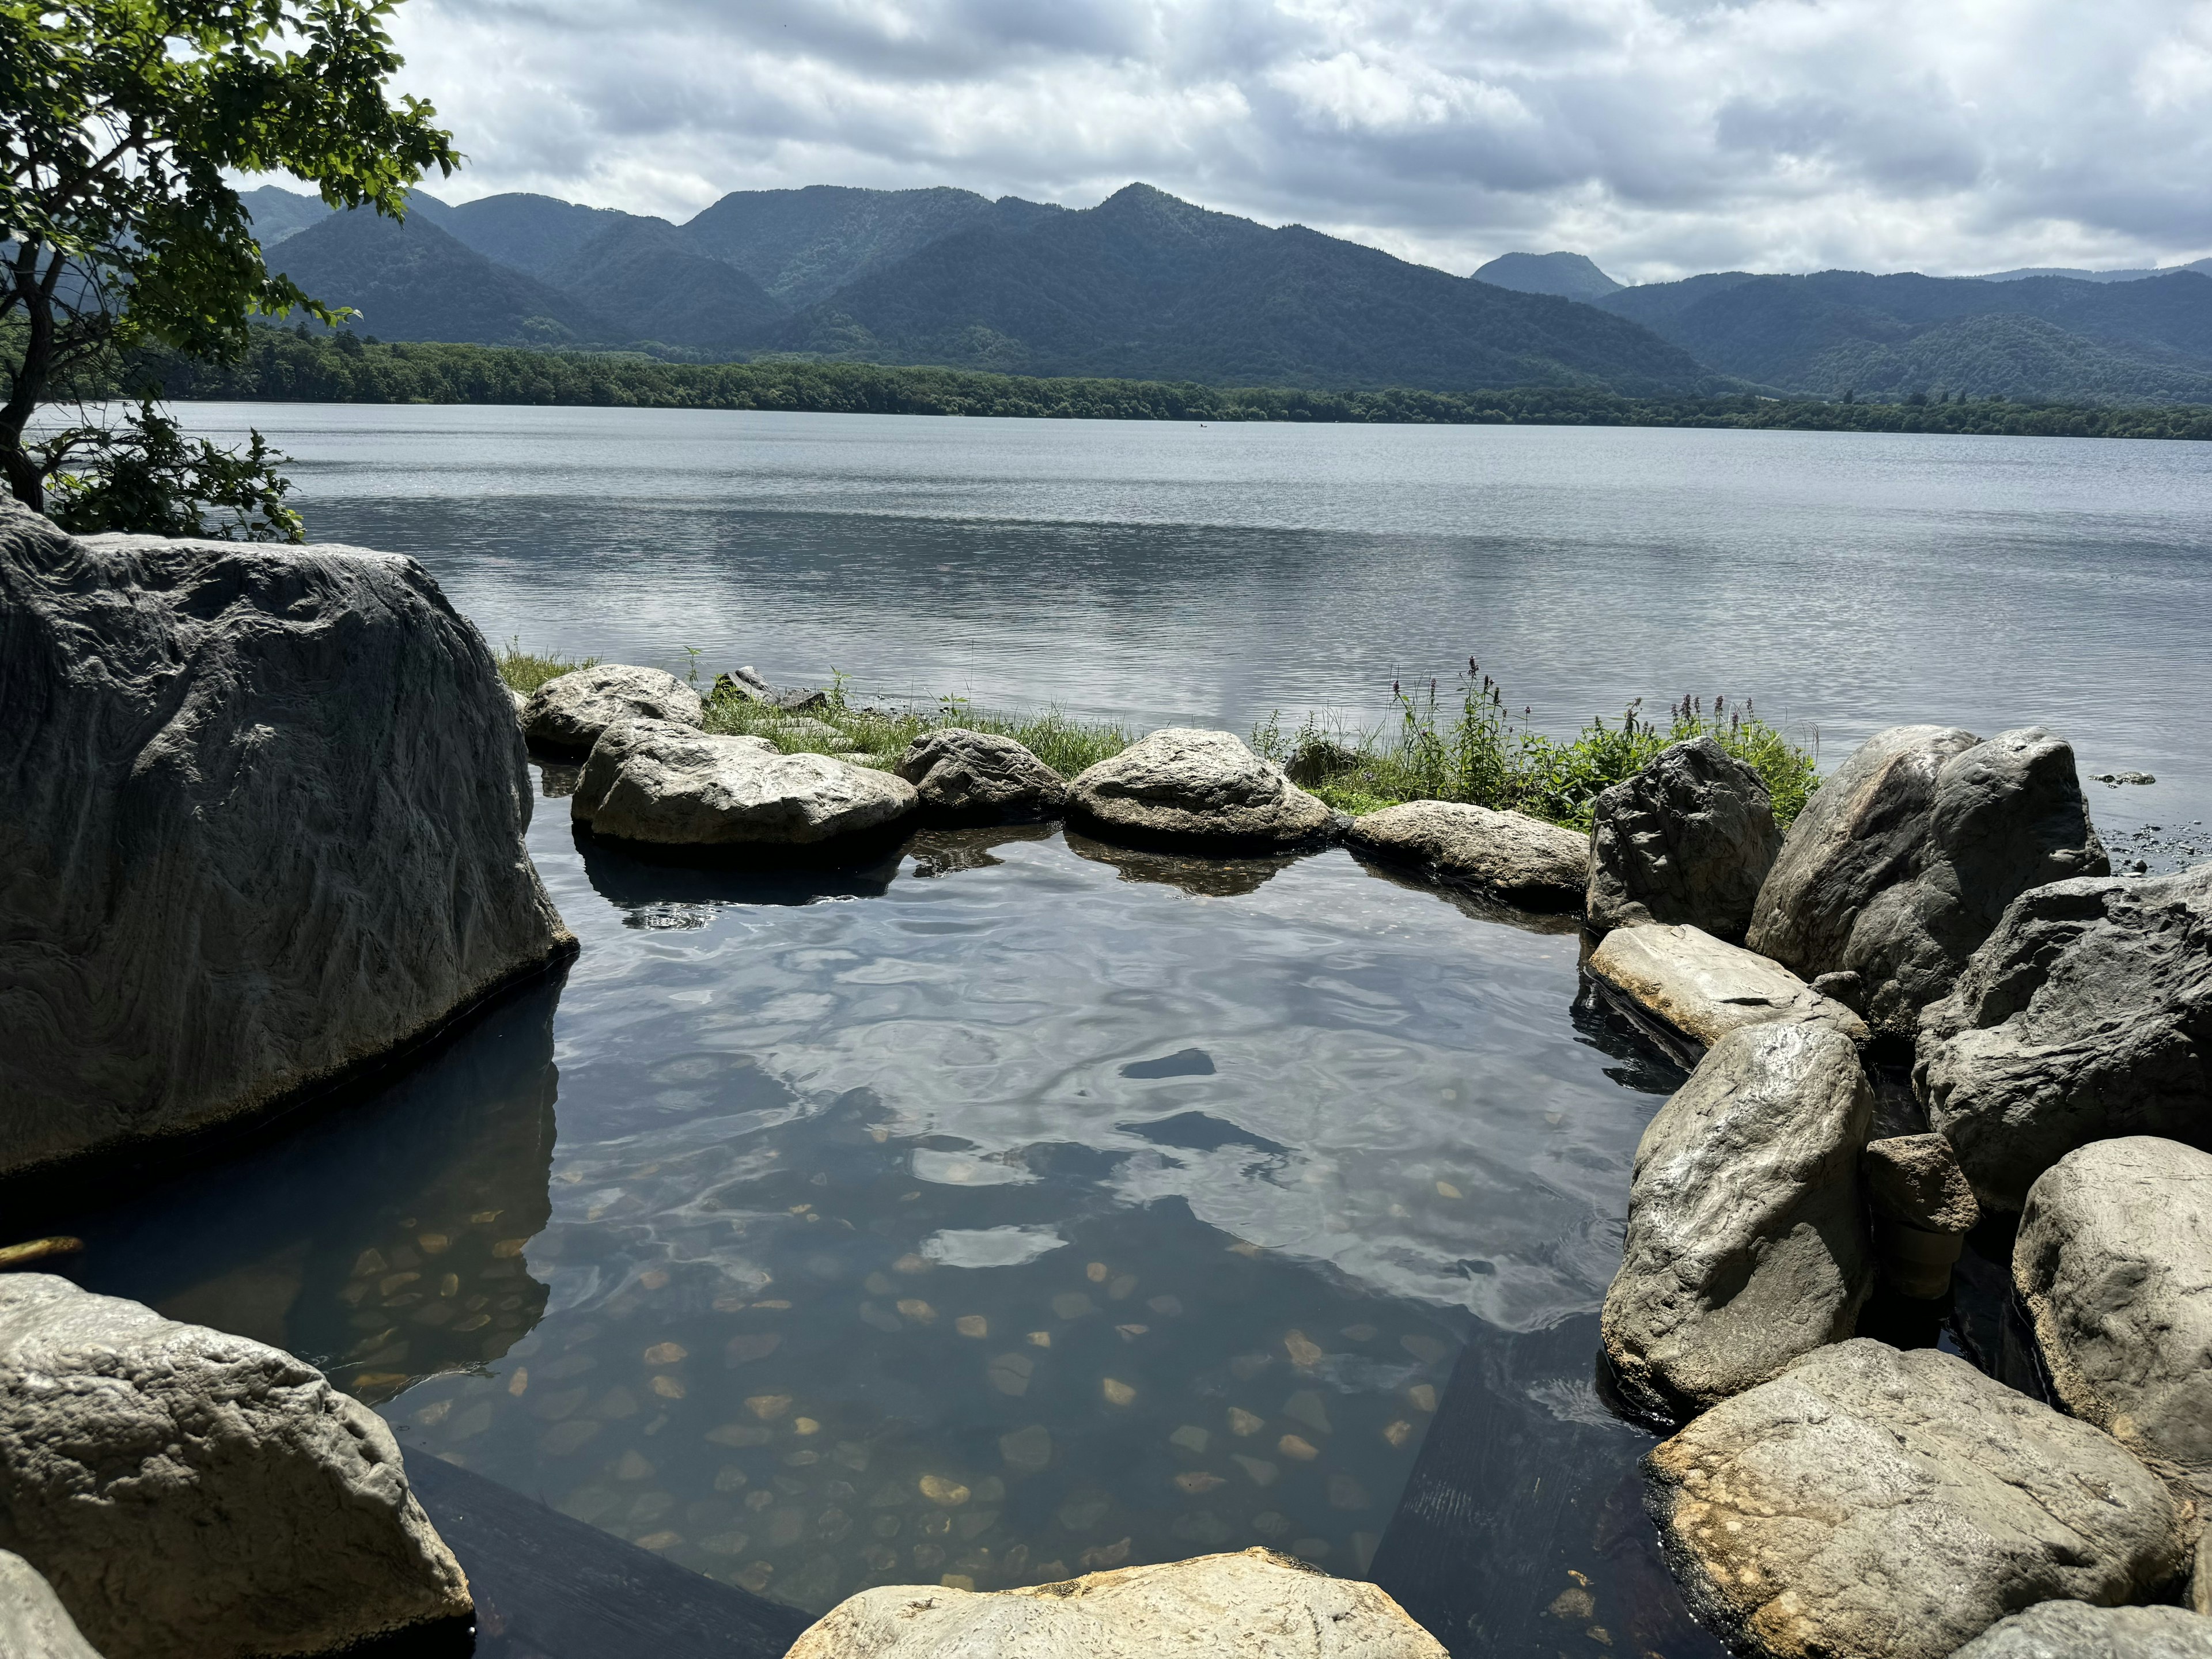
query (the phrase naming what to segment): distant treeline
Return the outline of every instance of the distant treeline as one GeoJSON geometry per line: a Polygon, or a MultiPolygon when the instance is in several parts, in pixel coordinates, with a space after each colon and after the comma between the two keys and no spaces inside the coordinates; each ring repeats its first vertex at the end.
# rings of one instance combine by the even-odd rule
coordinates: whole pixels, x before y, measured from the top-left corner
{"type": "Polygon", "coordinates": [[[2212,407],[2124,408],[1987,400],[1917,404],[1854,403],[1754,397],[1630,398],[1600,391],[1524,388],[1451,393],[1402,389],[1343,392],[1097,379],[1040,379],[946,369],[805,361],[716,364],[673,363],[622,354],[568,353],[433,343],[366,343],[356,337],[257,328],[242,361],[213,366],[155,351],[140,355],[109,385],[82,387],[87,396],[154,383],[178,399],[545,405],[1064,418],[1380,423],[1658,426],[2212,440],[2212,407]]]}

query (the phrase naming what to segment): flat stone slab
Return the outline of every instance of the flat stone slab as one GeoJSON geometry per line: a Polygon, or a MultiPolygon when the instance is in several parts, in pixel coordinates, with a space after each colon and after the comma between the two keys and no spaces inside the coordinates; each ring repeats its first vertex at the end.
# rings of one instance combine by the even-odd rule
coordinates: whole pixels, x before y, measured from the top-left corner
{"type": "Polygon", "coordinates": [[[786,1659],[1446,1659],[1446,1650],[1376,1585],[1335,1578],[1262,1548],[1107,1571],[1057,1583],[984,1594],[932,1585],[878,1587],[842,1601],[799,1638],[786,1659]]]}
{"type": "Polygon", "coordinates": [[[2145,1599],[2164,1589],[2184,1564],[2181,1512],[2163,1485],[2101,1430],[2053,1411],[1936,1349],[1901,1351],[1857,1338],[1807,1356],[1772,1381],[1718,1405],[1654,1450],[1645,1461],[1651,1507],[1674,1568],[1694,1607],[1741,1646],[1767,1656],[1942,1659],[2021,1606],[2057,1598],[2108,1604],[2145,1599]]]}
{"type": "Polygon", "coordinates": [[[1588,836],[1522,814],[1461,803],[1422,800],[1391,807],[1354,819],[1346,838],[1354,848],[1386,861],[1418,869],[1433,880],[1486,891],[1525,908],[1555,911],[1575,911],[1583,904],[1589,875],[1588,836]]]}
{"type": "Polygon", "coordinates": [[[1743,947],[1729,945],[1694,927],[1679,924],[1650,924],[1617,928],[1607,935],[1588,963],[1588,970],[1636,1024],[1689,1064],[1731,1030],[1778,1021],[1825,1025],[1857,1043],[1869,1036],[1865,1022],[1840,1002],[1818,993],[1784,966],[1743,947]]]}

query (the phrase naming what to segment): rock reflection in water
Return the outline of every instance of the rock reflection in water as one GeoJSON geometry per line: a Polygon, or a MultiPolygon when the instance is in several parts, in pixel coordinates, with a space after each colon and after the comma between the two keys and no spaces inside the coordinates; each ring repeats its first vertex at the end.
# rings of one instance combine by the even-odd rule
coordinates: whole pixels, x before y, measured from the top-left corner
{"type": "Polygon", "coordinates": [[[1080,858],[1115,866],[1124,881],[1162,884],[1196,896],[1233,897],[1250,894],[1299,860],[1294,857],[1206,858],[1120,845],[1069,830],[1064,837],[1068,848],[1080,858]]]}
{"type": "Polygon", "coordinates": [[[896,850],[874,852],[857,867],[748,868],[733,863],[701,864],[647,857],[634,848],[616,847],[578,827],[568,832],[593,890],[622,915],[625,927],[650,931],[693,931],[708,927],[718,912],[733,906],[810,904],[829,899],[881,896],[896,874],[901,854],[896,850]]]}
{"type": "Polygon", "coordinates": [[[337,1385],[373,1403],[441,1371],[474,1370],[502,1357],[543,1316],[547,1287],[527,1272],[524,1247],[548,1222],[556,1085],[552,1026],[562,985],[557,975],[507,999],[380,1094],[264,1138],[245,1155],[72,1222],[88,1246],[73,1275],[88,1288],[144,1302],[168,1316],[245,1334],[298,1353],[327,1370],[337,1385]]]}

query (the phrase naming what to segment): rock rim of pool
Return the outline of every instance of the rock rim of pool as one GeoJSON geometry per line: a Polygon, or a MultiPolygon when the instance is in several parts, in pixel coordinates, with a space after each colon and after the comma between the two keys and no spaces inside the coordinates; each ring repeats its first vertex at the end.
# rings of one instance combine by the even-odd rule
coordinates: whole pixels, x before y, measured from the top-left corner
{"type": "Polygon", "coordinates": [[[1650,923],[1615,928],[1606,935],[1587,963],[1588,973],[1612,1005],[1644,1034],[1686,1066],[1693,1066],[1730,1030],[1777,1021],[1826,1025],[1857,1044],[1869,1041],[1866,1024],[1842,1002],[1821,994],[1778,963],[1689,925],[1650,923]]]}
{"type": "Polygon", "coordinates": [[[706,853],[849,850],[902,832],[919,808],[915,787],[889,773],[817,753],[784,754],[762,738],[689,732],[675,723],[641,720],[611,727],[594,746],[571,801],[572,816],[596,836],[638,847],[706,853]]]}
{"type": "Polygon", "coordinates": [[[1584,835],[1520,813],[1454,802],[1420,800],[1386,808],[1353,820],[1345,836],[1353,850],[1381,861],[1419,872],[1427,879],[1498,898],[1525,909],[1565,912],[1577,911],[1583,902],[1589,882],[1589,840],[1584,835]]]}
{"type": "Polygon", "coordinates": [[[1067,782],[1024,744],[1011,738],[960,727],[939,727],[917,737],[900,756],[892,769],[916,789],[923,814],[932,822],[951,824],[985,824],[1054,817],[1065,811],[1068,794],[1067,782]]]}
{"type": "Polygon", "coordinates": [[[1342,830],[1341,815],[1291,782],[1280,767],[1254,752],[1233,732],[1171,726],[1158,730],[1079,775],[1068,786],[1067,812],[1078,826],[1104,840],[1223,854],[1279,852],[1323,845],[1342,830]]]}
{"type": "Polygon", "coordinates": [[[1594,804],[1585,913],[1591,927],[1599,930],[1657,922],[1689,924],[1729,943],[1741,944],[1750,924],[1759,893],[1784,844],[1767,788],[1752,767],[1728,753],[1713,737],[1705,736],[1668,746],[1633,775],[1601,791],[1594,804]]]}
{"type": "Polygon", "coordinates": [[[574,670],[545,681],[526,698],[518,715],[531,745],[540,751],[572,761],[582,758],[611,726],[636,720],[666,721],[699,730],[703,726],[703,706],[696,689],[664,670],[618,664],[601,664],[574,670]]]}

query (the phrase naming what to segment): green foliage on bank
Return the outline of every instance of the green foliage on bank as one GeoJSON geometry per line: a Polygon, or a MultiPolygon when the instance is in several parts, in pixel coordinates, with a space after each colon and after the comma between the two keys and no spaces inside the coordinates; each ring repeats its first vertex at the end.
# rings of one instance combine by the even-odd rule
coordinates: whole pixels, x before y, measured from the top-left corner
{"type": "Polygon", "coordinates": [[[238,362],[218,366],[157,351],[143,354],[117,375],[111,390],[155,381],[173,399],[538,405],[1220,422],[1653,426],[2212,440],[2212,407],[2122,408],[1986,401],[1910,404],[1856,403],[1753,397],[1629,398],[1602,392],[1538,387],[1459,393],[1403,389],[1343,392],[1096,379],[1042,379],[946,369],[796,360],[716,364],[675,363],[617,353],[567,353],[432,343],[368,343],[346,334],[307,336],[262,327],[238,362]]]}

